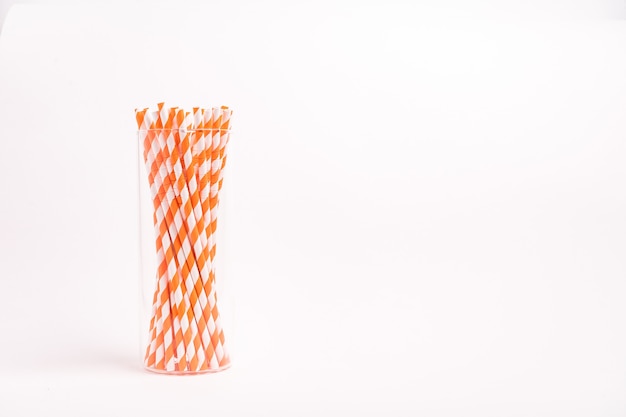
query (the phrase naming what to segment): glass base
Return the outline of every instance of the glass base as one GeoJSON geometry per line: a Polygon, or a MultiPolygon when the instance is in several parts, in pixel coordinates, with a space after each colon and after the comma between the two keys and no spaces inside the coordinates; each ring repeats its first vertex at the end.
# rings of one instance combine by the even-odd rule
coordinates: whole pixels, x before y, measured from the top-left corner
{"type": "Polygon", "coordinates": [[[152,373],[164,375],[178,375],[176,376],[195,375],[217,373],[223,371],[231,367],[231,363],[222,366],[218,368],[198,371],[169,371],[158,369],[148,367],[144,366],[144,369],[152,373]]]}

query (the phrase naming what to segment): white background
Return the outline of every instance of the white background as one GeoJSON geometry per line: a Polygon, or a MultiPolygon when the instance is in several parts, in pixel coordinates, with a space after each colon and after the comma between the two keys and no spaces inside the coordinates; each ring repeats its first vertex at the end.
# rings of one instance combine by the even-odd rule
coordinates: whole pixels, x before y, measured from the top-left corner
{"type": "Polygon", "coordinates": [[[215,416],[250,415],[596,416],[626,416],[626,26],[623,17],[619,2],[533,2],[522,5],[482,1],[471,7],[459,3],[343,2],[293,3],[239,1],[215,4],[130,3],[17,5],[6,18],[0,44],[0,415],[162,415],[202,413],[215,416]],[[137,173],[134,110],[163,100],[178,106],[227,104],[235,110],[222,216],[224,275],[236,300],[232,368],[220,374],[185,377],[153,375],[142,370],[138,341],[137,173]]]}

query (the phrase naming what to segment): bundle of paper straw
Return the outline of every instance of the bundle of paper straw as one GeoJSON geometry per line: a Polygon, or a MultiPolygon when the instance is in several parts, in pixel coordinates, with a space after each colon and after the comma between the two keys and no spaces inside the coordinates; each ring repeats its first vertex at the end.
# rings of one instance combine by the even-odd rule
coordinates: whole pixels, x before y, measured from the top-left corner
{"type": "Polygon", "coordinates": [[[231,110],[224,106],[220,108],[194,108],[190,112],[175,108],[167,108],[159,102],[157,111],[135,110],[140,141],[143,145],[143,152],[154,209],[153,219],[156,233],[157,275],[149,332],[150,337],[145,356],[145,365],[149,370],[178,373],[190,373],[222,370],[230,364],[220,320],[215,289],[215,268],[217,212],[226,158],[226,146],[229,141],[231,110]]]}

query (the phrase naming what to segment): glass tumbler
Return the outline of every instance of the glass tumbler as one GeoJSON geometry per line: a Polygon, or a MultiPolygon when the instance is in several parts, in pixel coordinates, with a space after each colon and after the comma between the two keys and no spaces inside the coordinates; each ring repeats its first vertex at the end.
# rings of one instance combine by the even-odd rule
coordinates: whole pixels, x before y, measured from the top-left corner
{"type": "Polygon", "coordinates": [[[228,292],[217,249],[218,238],[225,232],[217,233],[217,217],[226,163],[226,151],[230,136],[230,118],[232,111],[225,107],[208,109],[194,108],[190,113],[177,108],[165,108],[161,102],[157,111],[136,110],[138,129],[137,133],[140,254],[140,346],[143,363],[147,370],[167,374],[193,374],[222,371],[231,365],[227,330],[232,323],[232,297],[228,292]]]}

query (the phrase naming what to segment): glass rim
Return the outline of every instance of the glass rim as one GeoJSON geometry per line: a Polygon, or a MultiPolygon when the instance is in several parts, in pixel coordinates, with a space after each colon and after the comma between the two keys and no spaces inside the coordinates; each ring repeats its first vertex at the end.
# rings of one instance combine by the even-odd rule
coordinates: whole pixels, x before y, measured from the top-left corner
{"type": "Polygon", "coordinates": [[[197,131],[213,131],[230,132],[234,131],[230,128],[204,128],[200,129],[194,128],[152,128],[150,129],[137,129],[137,132],[160,131],[173,131],[171,130],[180,131],[184,131],[188,132],[197,131]]]}

